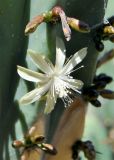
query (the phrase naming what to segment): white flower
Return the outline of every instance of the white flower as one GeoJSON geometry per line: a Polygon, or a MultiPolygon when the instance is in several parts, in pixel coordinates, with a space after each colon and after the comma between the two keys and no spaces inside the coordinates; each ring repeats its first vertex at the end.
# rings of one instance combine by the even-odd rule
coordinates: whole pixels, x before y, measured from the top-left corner
{"type": "Polygon", "coordinates": [[[73,68],[82,61],[84,57],[85,57],[87,52],[87,48],[84,48],[77,52],[65,63],[65,52],[66,52],[63,41],[61,39],[57,38],[56,43],[56,56],[55,67],[50,61],[50,60],[45,58],[39,54],[37,54],[33,51],[28,51],[29,54],[35,64],[43,73],[36,72],[25,68],[20,66],[16,67],[19,69],[17,69],[18,73],[23,79],[34,82],[37,84],[37,87],[33,90],[30,92],[26,94],[20,99],[20,103],[25,104],[29,104],[35,102],[35,101],[40,99],[43,95],[46,95],[47,97],[45,111],[43,112],[47,113],[50,113],[54,108],[54,106],[57,100],[57,98],[62,98],[65,104],[69,105],[72,101],[72,98],[68,95],[70,95],[71,91],[80,93],[79,89],[80,91],[81,87],[82,89],[83,83],[81,80],[73,79],[74,78],[70,76],[70,73],[73,72],[73,68]]]}

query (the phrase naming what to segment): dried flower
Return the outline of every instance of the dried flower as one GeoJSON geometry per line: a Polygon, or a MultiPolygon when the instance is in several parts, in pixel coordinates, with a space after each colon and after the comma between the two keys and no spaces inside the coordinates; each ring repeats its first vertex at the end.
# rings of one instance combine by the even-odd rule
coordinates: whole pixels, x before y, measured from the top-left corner
{"type": "Polygon", "coordinates": [[[75,18],[67,17],[67,21],[69,26],[73,29],[80,32],[85,33],[89,33],[90,32],[90,28],[88,24],[82,21],[75,18]]]}
{"type": "Polygon", "coordinates": [[[52,9],[52,14],[55,18],[56,15],[56,17],[60,17],[62,25],[63,32],[66,39],[68,42],[71,38],[71,30],[67,22],[67,17],[65,13],[61,7],[57,6],[52,9]]]}
{"type": "Polygon", "coordinates": [[[21,160],[32,160],[30,159],[34,160],[39,159],[41,152],[41,150],[48,154],[55,155],[57,154],[57,151],[53,145],[45,143],[43,141],[45,137],[42,135],[37,135],[36,137],[32,137],[28,135],[29,136],[25,136],[23,140],[14,140],[12,144],[12,147],[16,149],[21,149],[21,160]]]}
{"type": "Polygon", "coordinates": [[[44,19],[43,15],[39,15],[35,17],[34,17],[32,21],[28,23],[25,29],[25,33],[26,35],[35,31],[38,26],[44,21],[44,19]]]}
{"type": "Polygon", "coordinates": [[[81,80],[73,79],[74,78],[70,76],[70,73],[74,72],[73,68],[82,61],[84,57],[85,57],[87,52],[87,48],[84,48],[77,52],[65,63],[65,54],[66,50],[65,49],[64,44],[61,39],[57,38],[56,43],[56,56],[55,67],[50,61],[50,60],[45,58],[39,54],[37,54],[33,51],[28,51],[29,54],[33,61],[43,73],[35,72],[33,71],[20,66],[16,67],[19,69],[17,69],[18,73],[23,79],[34,82],[37,84],[37,87],[33,90],[25,95],[20,99],[20,102],[23,104],[29,104],[35,102],[35,101],[40,99],[42,96],[46,95],[47,97],[45,111],[43,112],[48,113],[50,113],[54,108],[54,106],[57,100],[57,98],[62,98],[62,99],[65,104],[65,106],[69,106],[73,100],[72,99],[69,95],[73,92],[71,91],[81,93],[79,90],[82,88],[83,84],[83,82],[81,80]]]}
{"type": "Polygon", "coordinates": [[[56,6],[49,11],[35,17],[27,24],[25,30],[25,34],[27,35],[34,32],[40,24],[44,22],[49,23],[56,24],[56,22],[60,22],[62,25],[62,29],[65,37],[68,42],[71,38],[71,31],[70,27],[75,30],[83,33],[89,33],[91,30],[88,24],[75,18],[67,17],[63,9],[59,6],[56,6]]]}

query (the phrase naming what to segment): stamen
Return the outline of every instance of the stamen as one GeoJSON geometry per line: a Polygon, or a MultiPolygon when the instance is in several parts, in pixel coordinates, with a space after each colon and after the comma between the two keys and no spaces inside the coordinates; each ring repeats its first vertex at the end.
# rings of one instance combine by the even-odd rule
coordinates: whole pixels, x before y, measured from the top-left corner
{"type": "Polygon", "coordinates": [[[69,58],[68,57],[64,65],[65,66],[73,56],[72,54],[69,58]]]}
{"type": "Polygon", "coordinates": [[[74,93],[76,92],[70,89],[68,90],[67,91],[68,94],[66,96],[62,97],[62,100],[64,104],[65,108],[71,107],[70,106],[72,102],[73,104],[74,99],[76,99],[77,95],[77,93],[74,93]]]}
{"type": "Polygon", "coordinates": [[[81,66],[75,69],[68,72],[67,74],[71,74],[71,73],[80,69],[84,67],[84,65],[81,66]]]}

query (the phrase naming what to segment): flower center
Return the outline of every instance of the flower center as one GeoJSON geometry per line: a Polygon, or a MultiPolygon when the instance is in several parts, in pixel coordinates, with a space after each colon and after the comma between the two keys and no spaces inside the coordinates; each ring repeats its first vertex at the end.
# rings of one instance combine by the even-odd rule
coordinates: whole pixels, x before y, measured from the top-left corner
{"type": "Polygon", "coordinates": [[[56,76],[52,77],[54,78],[54,83],[55,91],[59,98],[61,98],[63,100],[65,107],[70,106],[70,105],[73,101],[74,100],[70,97],[71,91],[70,93],[70,89],[67,83],[67,81],[66,83],[63,79],[62,81],[61,78],[56,76]]]}
{"type": "Polygon", "coordinates": [[[68,91],[68,88],[65,82],[59,78],[55,76],[54,75],[54,80],[55,88],[56,92],[59,96],[61,98],[67,95],[68,91]]]}

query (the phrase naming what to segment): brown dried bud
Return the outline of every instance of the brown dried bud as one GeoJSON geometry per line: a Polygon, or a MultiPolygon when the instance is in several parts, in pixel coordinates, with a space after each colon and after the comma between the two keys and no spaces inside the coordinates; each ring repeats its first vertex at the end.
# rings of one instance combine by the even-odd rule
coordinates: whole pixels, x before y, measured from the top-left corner
{"type": "Polygon", "coordinates": [[[45,152],[52,155],[56,155],[57,154],[57,150],[50,144],[42,143],[43,144],[38,144],[38,147],[45,152]]]}
{"type": "Polygon", "coordinates": [[[103,98],[112,99],[113,101],[114,97],[114,91],[113,91],[106,89],[104,91],[103,89],[100,93],[100,94],[103,98]]]}
{"type": "Polygon", "coordinates": [[[62,30],[63,28],[64,35],[67,41],[69,41],[71,38],[71,31],[67,22],[67,20],[64,12],[61,12],[60,15],[62,26],[62,30]]]}
{"type": "Polygon", "coordinates": [[[67,21],[70,27],[80,32],[86,33],[90,32],[90,28],[89,25],[84,22],[74,18],[67,17],[67,21]]]}
{"type": "Polygon", "coordinates": [[[15,140],[14,140],[12,144],[12,147],[17,148],[24,147],[24,145],[23,141],[15,140]]]}
{"type": "Polygon", "coordinates": [[[69,26],[67,22],[67,18],[64,11],[63,11],[61,7],[57,6],[53,8],[52,11],[52,15],[56,17],[60,17],[62,25],[63,32],[66,39],[68,42],[71,38],[71,31],[69,26]]]}
{"type": "Polygon", "coordinates": [[[39,15],[34,18],[33,19],[33,20],[28,23],[25,29],[25,33],[26,35],[30,33],[33,33],[36,29],[38,26],[39,25],[44,21],[44,19],[43,15],[39,15]]]}
{"type": "Polygon", "coordinates": [[[52,15],[55,16],[59,16],[61,12],[63,12],[62,8],[59,6],[55,6],[52,10],[52,15]]]}
{"type": "Polygon", "coordinates": [[[41,143],[44,139],[45,137],[42,135],[36,135],[38,136],[31,137],[31,141],[34,143],[41,143]]]}

